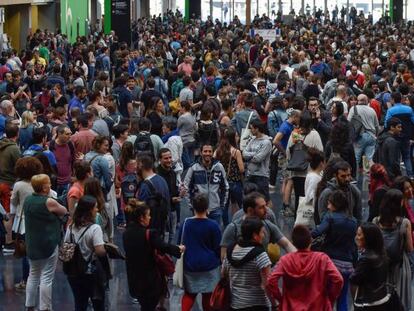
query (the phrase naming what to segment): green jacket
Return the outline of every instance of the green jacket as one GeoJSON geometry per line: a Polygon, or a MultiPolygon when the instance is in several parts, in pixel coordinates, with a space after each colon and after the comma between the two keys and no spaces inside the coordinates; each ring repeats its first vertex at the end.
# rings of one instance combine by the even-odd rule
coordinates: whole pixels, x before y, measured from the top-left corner
{"type": "Polygon", "coordinates": [[[16,178],[14,171],[16,162],[20,158],[21,154],[19,148],[15,142],[7,138],[0,139],[0,183],[5,183],[11,185],[15,184],[16,178]]]}

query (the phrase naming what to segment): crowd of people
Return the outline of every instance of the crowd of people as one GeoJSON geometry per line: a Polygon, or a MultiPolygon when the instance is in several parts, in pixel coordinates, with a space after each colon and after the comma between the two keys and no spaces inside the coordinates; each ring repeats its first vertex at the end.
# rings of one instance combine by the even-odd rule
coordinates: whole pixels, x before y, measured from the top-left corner
{"type": "Polygon", "coordinates": [[[131,45],[119,41],[116,33],[95,33],[70,43],[64,33],[38,30],[28,37],[25,50],[3,52],[0,59],[0,231],[3,256],[14,254],[22,263],[21,279],[14,290],[26,292],[26,309],[52,310],[52,287],[57,263],[61,262],[74,296],[75,310],[86,310],[91,303],[94,310],[105,310],[112,258],[125,258],[129,291],[143,311],[165,310],[173,264],[166,254],[182,259],[182,282],[173,282],[184,289],[181,305],[183,311],[191,310],[198,294],[202,294],[202,310],[213,310],[216,287],[228,283],[230,310],[333,310],[392,310],[410,310],[412,293],[414,218],[413,182],[414,94],[414,24],[406,21],[396,25],[383,18],[375,24],[361,16],[350,27],[345,21],[296,16],[288,26],[280,18],[255,17],[251,26],[242,25],[237,17],[230,24],[194,18],[185,23],[181,14],[169,12],[161,16],[135,21],[131,45]],[[273,42],[251,33],[250,28],[277,28],[273,42]],[[359,180],[369,183],[368,202],[363,201],[359,180]],[[296,222],[289,232],[280,231],[281,219],[296,222]],[[274,193],[282,197],[282,206],[275,206],[274,193]],[[194,216],[185,219],[183,209],[187,209],[194,216]]]}

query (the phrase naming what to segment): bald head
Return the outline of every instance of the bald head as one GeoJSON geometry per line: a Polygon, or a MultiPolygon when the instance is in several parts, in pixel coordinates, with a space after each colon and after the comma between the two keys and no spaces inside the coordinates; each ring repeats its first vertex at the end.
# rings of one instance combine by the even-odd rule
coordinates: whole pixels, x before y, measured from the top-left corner
{"type": "Polygon", "coordinates": [[[360,96],[359,94],[357,98],[358,104],[359,105],[367,105],[368,103],[368,97],[364,94],[360,94],[360,96]]]}

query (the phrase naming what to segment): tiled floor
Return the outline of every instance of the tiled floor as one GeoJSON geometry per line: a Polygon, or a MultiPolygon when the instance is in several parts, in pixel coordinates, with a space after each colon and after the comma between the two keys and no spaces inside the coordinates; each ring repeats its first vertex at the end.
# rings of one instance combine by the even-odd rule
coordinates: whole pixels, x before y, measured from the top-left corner
{"type": "MultiPolygon", "coordinates": [[[[24,306],[25,296],[24,292],[16,292],[14,289],[14,284],[20,281],[21,273],[21,261],[13,258],[12,256],[4,256],[0,254],[0,311],[17,311],[24,310],[24,306]]],[[[127,280],[124,261],[118,260],[113,261],[114,273],[114,277],[110,284],[108,304],[110,311],[139,310],[139,305],[132,302],[128,292],[127,280]]],[[[53,304],[54,310],[63,311],[74,310],[73,298],[71,290],[59,264],[57,270],[53,290],[53,304]]],[[[182,291],[172,287],[169,302],[169,311],[179,311],[182,291]]],[[[293,224],[293,219],[284,219],[279,216],[279,226],[288,236],[293,224]]],[[[279,215],[279,208],[281,205],[281,197],[277,190],[276,193],[272,195],[272,199],[275,212],[279,215]]],[[[360,181],[359,184],[363,191],[363,206],[366,206],[367,192],[367,184],[360,181]]],[[[120,245],[121,236],[120,232],[117,232],[115,238],[118,245],[120,245]]],[[[183,217],[188,216],[189,212],[183,207],[183,217]]],[[[198,305],[192,309],[196,311],[201,309],[198,305]]],[[[364,215],[367,215],[367,211],[364,211],[364,215]]]]}

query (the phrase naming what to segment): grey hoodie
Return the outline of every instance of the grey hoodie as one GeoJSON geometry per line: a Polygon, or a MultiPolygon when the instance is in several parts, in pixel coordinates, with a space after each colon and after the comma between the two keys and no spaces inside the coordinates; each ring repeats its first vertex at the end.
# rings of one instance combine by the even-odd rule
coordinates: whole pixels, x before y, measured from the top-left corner
{"type": "Polygon", "coordinates": [[[327,208],[328,204],[328,199],[332,192],[336,190],[340,190],[344,191],[348,199],[349,215],[353,216],[357,219],[358,223],[362,223],[362,209],[361,194],[359,189],[355,185],[351,184],[344,187],[340,187],[337,182],[336,178],[332,178],[327,184],[326,188],[322,192],[319,197],[318,202],[318,212],[321,221],[328,210],[327,208]]]}
{"type": "Polygon", "coordinates": [[[259,138],[254,137],[248,144],[243,152],[243,157],[247,164],[247,176],[258,176],[269,177],[269,169],[270,157],[272,149],[272,145],[270,136],[264,135],[263,137],[259,138]]]}
{"type": "Polygon", "coordinates": [[[188,200],[190,209],[192,206],[192,198],[198,193],[207,194],[209,201],[209,206],[208,210],[209,212],[223,207],[227,201],[229,186],[226,177],[226,173],[222,164],[218,161],[214,161],[209,172],[201,162],[196,162],[189,168],[184,181],[184,185],[186,192],[186,196],[188,200]]]}

